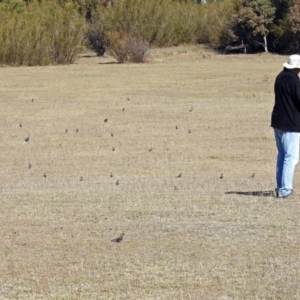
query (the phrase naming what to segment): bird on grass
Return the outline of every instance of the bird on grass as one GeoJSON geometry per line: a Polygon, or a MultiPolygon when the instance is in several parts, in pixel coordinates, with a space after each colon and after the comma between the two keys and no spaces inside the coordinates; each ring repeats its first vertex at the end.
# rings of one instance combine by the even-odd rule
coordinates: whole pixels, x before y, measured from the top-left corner
{"type": "Polygon", "coordinates": [[[45,172],[43,176],[45,178],[47,178],[47,174],[45,172]]]}
{"type": "Polygon", "coordinates": [[[108,121],[108,119],[105,119],[104,122],[107,123],[108,121]]]}
{"type": "Polygon", "coordinates": [[[31,138],[27,137],[23,140],[28,143],[30,139],[31,138]]]}
{"type": "Polygon", "coordinates": [[[30,162],[28,165],[28,169],[31,169],[32,166],[30,162]]]}
{"type": "Polygon", "coordinates": [[[220,175],[220,179],[223,179],[224,175],[223,177],[223,173],[220,175]]]}
{"type": "Polygon", "coordinates": [[[111,240],[111,242],[115,242],[120,243],[122,241],[125,234],[123,232],[121,235],[116,238],[111,240]]]}
{"type": "Polygon", "coordinates": [[[113,177],[113,173],[112,174],[111,172],[110,177],[113,177]]]}
{"type": "Polygon", "coordinates": [[[177,185],[176,187],[175,185],[174,190],[178,190],[177,185]]]}
{"type": "Polygon", "coordinates": [[[251,178],[254,178],[255,177],[255,173],[252,173],[251,178]]]}
{"type": "Polygon", "coordinates": [[[150,152],[152,151],[152,148],[151,148],[147,151],[150,152]]]}
{"type": "Polygon", "coordinates": [[[119,185],[119,180],[117,180],[116,183],[116,185],[119,185]]]}
{"type": "Polygon", "coordinates": [[[175,177],[180,178],[182,177],[182,173],[181,173],[177,176],[175,177]]]}
{"type": "Polygon", "coordinates": [[[83,177],[80,177],[80,181],[83,181],[83,177]]]}

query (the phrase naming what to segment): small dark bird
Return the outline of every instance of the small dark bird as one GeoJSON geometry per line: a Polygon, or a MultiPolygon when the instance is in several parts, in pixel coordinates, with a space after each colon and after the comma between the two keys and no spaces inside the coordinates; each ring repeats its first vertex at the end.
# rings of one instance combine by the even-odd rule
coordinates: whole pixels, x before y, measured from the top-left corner
{"type": "Polygon", "coordinates": [[[255,177],[255,173],[254,172],[251,176],[251,178],[254,178],[255,177]]]}
{"type": "Polygon", "coordinates": [[[220,176],[220,179],[223,179],[223,172],[220,176]]]}
{"type": "Polygon", "coordinates": [[[117,180],[116,183],[116,185],[119,185],[119,180],[117,180]]]}
{"type": "Polygon", "coordinates": [[[105,119],[104,122],[107,123],[108,121],[108,119],[105,119]]]}
{"type": "Polygon", "coordinates": [[[190,110],[191,113],[193,111],[193,107],[191,107],[190,110]]]}
{"type": "Polygon", "coordinates": [[[112,132],[111,134],[112,138],[114,136],[112,132]]]}
{"type": "Polygon", "coordinates": [[[152,148],[151,148],[147,151],[151,152],[152,150],[152,148]]]}
{"type": "Polygon", "coordinates": [[[181,173],[177,176],[175,177],[179,178],[182,177],[182,173],[181,173]]]}
{"type": "Polygon", "coordinates": [[[83,177],[80,177],[80,181],[83,181],[83,177]]]}
{"type": "Polygon", "coordinates": [[[115,148],[113,146],[112,151],[115,151],[115,148]]]}
{"type": "Polygon", "coordinates": [[[28,165],[28,169],[31,169],[32,166],[30,162],[28,165]]]}
{"type": "Polygon", "coordinates": [[[79,129],[76,129],[76,132],[79,132],[79,129]]]}
{"type": "Polygon", "coordinates": [[[66,134],[68,131],[68,129],[66,129],[65,132],[66,134]]]}
{"type": "Polygon", "coordinates": [[[175,185],[174,190],[178,190],[177,185],[176,187],[175,185]]]}
{"type": "Polygon", "coordinates": [[[110,177],[113,177],[113,173],[112,174],[111,172],[110,177]]]}
{"type": "Polygon", "coordinates": [[[189,134],[191,134],[191,130],[189,130],[189,134]]]}
{"type": "Polygon", "coordinates": [[[29,142],[29,139],[31,138],[27,137],[23,140],[26,142],[29,142]]]}
{"type": "Polygon", "coordinates": [[[22,127],[22,124],[20,122],[19,126],[22,127]]]}
{"type": "Polygon", "coordinates": [[[131,99],[127,98],[128,101],[131,99]]]}
{"type": "Polygon", "coordinates": [[[31,102],[34,102],[34,99],[32,98],[31,102]]]}
{"type": "Polygon", "coordinates": [[[178,129],[178,126],[176,124],[175,129],[178,129]]]}
{"type": "Polygon", "coordinates": [[[123,108],[122,111],[125,111],[125,108],[123,108]]]}
{"type": "Polygon", "coordinates": [[[123,233],[118,237],[116,238],[111,240],[111,242],[115,242],[120,243],[122,241],[125,234],[123,233]]]}
{"type": "Polygon", "coordinates": [[[43,176],[45,178],[47,178],[47,174],[45,172],[43,176]]]}
{"type": "Polygon", "coordinates": [[[255,94],[253,92],[253,97],[255,97],[255,94]]]}

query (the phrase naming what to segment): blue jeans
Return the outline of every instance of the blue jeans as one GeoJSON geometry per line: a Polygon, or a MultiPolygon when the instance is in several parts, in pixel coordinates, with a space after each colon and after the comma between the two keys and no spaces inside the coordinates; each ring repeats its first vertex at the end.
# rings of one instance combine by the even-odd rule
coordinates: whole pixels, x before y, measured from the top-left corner
{"type": "Polygon", "coordinates": [[[296,132],[289,132],[273,128],[274,129],[276,144],[278,150],[276,172],[276,177],[278,197],[283,197],[287,196],[292,192],[293,188],[293,182],[295,167],[298,162],[299,158],[299,143],[300,133],[296,132]]]}

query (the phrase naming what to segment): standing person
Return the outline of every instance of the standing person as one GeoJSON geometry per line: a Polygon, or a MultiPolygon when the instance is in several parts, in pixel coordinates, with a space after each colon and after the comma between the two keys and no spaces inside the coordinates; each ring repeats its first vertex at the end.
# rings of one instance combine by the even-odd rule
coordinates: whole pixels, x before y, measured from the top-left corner
{"type": "Polygon", "coordinates": [[[274,87],[275,97],[275,104],[272,112],[271,123],[271,127],[273,127],[275,135],[275,139],[278,152],[276,170],[276,180],[277,184],[276,193],[276,197],[283,198],[296,198],[293,189],[293,181],[295,168],[299,158],[300,119],[300,84],[298,75],[300,70],[300,55],[291,55],[286,63],[283,64],[284,68],[278,75],[276,78],[274,87]]]}

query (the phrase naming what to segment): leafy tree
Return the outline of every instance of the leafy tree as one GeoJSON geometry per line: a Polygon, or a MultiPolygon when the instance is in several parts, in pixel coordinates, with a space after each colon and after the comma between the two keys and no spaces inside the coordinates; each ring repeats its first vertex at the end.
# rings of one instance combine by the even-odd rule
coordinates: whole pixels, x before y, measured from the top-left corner
{"type": "Polygon", "coordinates": [[[287,18],[289,26],[288,26],[291,36],[289,48],[290,53],[291,52],[299,52],[300,48],[300,1],[298,0],[297,0],[295,4],[289,8],[287,16],[289,16],[287,18]]]}
{"type": "Polygon", "coordinates": [[[291,31],[294,33],[300,33],[300,1],[298,0],[293,6],[289,8],[289,19],[291,26],[291,31]]]}
{"type": "Polygon", "coordinates": [[[290,53],[290,49],[293,43],[293,35],[290,29],[289,14],[290,14],[289,9],[295,4],[296,0],[272,0],[272,4],[276,9],[274,18],[273,23],[270,29],[270,32],[268,36],[268,47],[270,51],[284,54],[285,53],[290,53]]]}
{"type": "Polygon", "coordinates": [[[268,52],[267,37],[268,35],[275,16],[275,9],[272,4],[270,0],[245,0],[243,3],[243,7],[240,9],[238,19],[239,17],[239,22],[244,29],[250,31],[253,37],[253,42],[263,46],[265,51],[268,52]],[[260,40],[256,40],[257,37],[260,40]],[[264,41],[259,41],[262,39],[264,41]]]}

